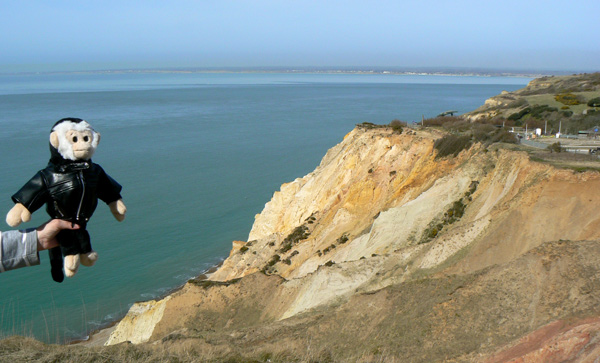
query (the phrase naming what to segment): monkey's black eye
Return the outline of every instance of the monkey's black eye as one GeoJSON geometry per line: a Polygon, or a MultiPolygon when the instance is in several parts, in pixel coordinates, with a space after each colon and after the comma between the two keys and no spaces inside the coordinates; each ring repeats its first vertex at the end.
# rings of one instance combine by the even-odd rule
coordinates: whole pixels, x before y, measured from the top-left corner
{"type": "Polygon", "coordinates": [[[87,142],[89,141],[89,137],[88,136],[84,136],[83,139],[86,143],[87,142]]]}
{"type": "Polygon", "coordinates": [[[75,143],[79,140],[78,139],[75,135],[73,138],[73,142],[75,143]]]}

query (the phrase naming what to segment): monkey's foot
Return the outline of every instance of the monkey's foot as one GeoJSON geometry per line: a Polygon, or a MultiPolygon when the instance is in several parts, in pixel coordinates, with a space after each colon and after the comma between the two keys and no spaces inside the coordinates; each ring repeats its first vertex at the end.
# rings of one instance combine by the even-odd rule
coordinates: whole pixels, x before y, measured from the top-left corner
{"type": "Polygon", "coordinates": [[[78,254],[76,255],[68,255],[64,257],[64,266],[65,274],[67,277],[71,277],[75,275],[77,273],[80,262],[80,258],[78,254]]]}
{"type": "Polygon", "coordinates": [[[82,265],[87,266],[93,266],[97,260],[98,256],[97,252],[93,251],[90,251],[92,252],[80,254],[80,261],[82,265]]]}

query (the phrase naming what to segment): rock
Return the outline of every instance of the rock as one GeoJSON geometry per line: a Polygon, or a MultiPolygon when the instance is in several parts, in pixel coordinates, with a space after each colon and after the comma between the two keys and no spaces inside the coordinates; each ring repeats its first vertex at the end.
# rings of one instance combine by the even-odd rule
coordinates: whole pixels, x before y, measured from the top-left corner
{"type": "Polygon", "coordinates": [[[146,342],[151,337],[157,323],[161,320],[167,303],[171,299],[170,295],[159,301],[154,300],[135,303],[129,310],[126,316],[119,322],[110,335],[105,345],[112,345],[124,342],[130,342],[136,344],[146,342]]]}
{"type": "MultiPolygon", "coordinates": [[[[485,150],[477,144],[453,157],[435,158],[434,141],[442,135],[433,130],[396,135],[387,129],[354,129],[340,144],[330,149],[314,172],[283,185],[255,220],[248,242],[236,241],[223,265],[207,280],[191,282],[164,300],[136,304],[114,331],[108,345],[123,341],[150,342],[186,347],[191,342],[209,344],[212,349],[253,349],[257,344],[278,351],[284,348],[304,350],[302,338],[309,334],[315,347],[333,346],[352,360],[378,360],[376,356],[360,356],[359,350],[378,345],[412,361],[435,361],[453,357],[459,360],[478,360],[495,355],[505,357],[510,348],[499,349],[549,323],[596,312],[600,255],[600,214],[596,213],[600,200],[600,173],[570,171],[531,161],[526,153],[502,149],[485,150]]],[[[595,334],[595,325],[543,343],[550,347],[560,345],[565,357],[582,351],[582,344],[593,344],[584,334],[595,334]]],[[[551,357],[533,348],[522,353],[535,357],[551,357]]]]}

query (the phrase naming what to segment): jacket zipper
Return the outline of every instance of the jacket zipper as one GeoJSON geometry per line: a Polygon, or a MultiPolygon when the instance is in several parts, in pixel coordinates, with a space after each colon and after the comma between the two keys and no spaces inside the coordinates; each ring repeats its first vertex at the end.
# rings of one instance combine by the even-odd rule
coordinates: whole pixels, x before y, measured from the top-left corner
{"type": "Polygon", "coordinates": [[[55,209],[58,213],[60,218],[62,219],[66,216],[64,214],[59,207],[57,202],[55,199],[54,204],[55,209]]]}
{"type": "Polygon", "coordinates": [[[79,171],[78,175],[78,179],[81,184],[82,188],[82,193],[80,202],[78,207],[76,216],[76,220],[79,220],[80,214],[82,208],[85,192],[85,184],[83,181],[83,172],[81,171],[79,171]]]}

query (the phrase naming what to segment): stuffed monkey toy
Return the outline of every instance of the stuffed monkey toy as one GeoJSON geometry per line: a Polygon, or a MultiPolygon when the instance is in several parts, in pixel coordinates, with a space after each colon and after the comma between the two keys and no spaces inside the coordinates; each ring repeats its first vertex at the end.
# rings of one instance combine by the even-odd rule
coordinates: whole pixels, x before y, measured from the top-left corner
{"type": "Polygon", "coordinates": [[[120,194],[122,187],[103,170],[99,165],[92,162],[91,158],[97,147],[101,136],[84,120],[76,118],[64,118],[55,123],[50,134],[50,147],[51,157],[48,166],[34,175],[12,198],[15,205],[7,214],[6,221],[10,226],[15,227],[21,223],[29,221],[33,213],[45,204],[47,212],[51,218],[68,220],[80,226],[78,230],[63,230],[56,236],[60,246],[49,250],[52,278],[58,282],[62,282],[65,275],[70,278],[76,273],[80,264],[91,266],[96,262],[98,255],[92,248],[86,225],[96,208],[99,199],[107,203],[116,220],[121,221],[125,218],[126,209],[120,194]],[[63,255],[64,257],[64,275],[63,272],[63,255]]]}

